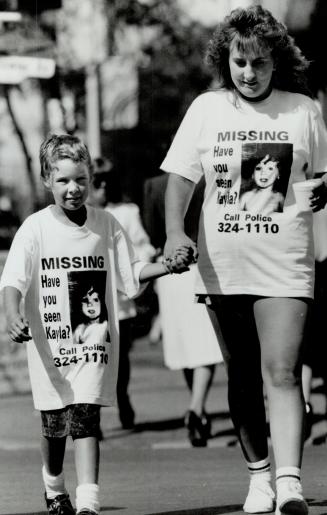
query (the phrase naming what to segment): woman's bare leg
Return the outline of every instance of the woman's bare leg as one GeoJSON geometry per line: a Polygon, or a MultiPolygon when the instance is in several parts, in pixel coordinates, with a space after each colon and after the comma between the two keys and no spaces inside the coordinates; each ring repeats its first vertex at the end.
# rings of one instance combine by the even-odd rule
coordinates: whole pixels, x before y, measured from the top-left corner
{"type": "Polygon", "coordinates": [[[262,370],[267,393],[271,435],[276,464],[276,468],[287,466],[301,467],[303,444],[304,401],[302,389],[301,374],[302,367],[301,355],[308,312],[308,304],[305,300],[289,298],[265,298],[257,301],[254,306],[254,310],[261,347],[262,357],[262,370]]]}
{"type": "Polygon", "coordinates": [[[261,371],[260,347],[257,335],[253,311],[253,302],[244,296],[226,296],[220,298],[215,305],[208,307],[208,312],[217,336],[223,354],[228,376],[228,398],[231,417],[245,457],[247,462],[258,462],[267,458],[268,453],[266,419],[263,392],[263,385],[261,371]]]}

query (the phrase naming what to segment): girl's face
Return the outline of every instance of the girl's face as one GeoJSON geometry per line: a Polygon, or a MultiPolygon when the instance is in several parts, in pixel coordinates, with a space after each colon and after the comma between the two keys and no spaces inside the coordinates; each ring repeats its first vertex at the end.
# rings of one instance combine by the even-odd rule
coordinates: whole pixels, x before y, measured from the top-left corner
{"type": "Polygon", "coordinates": [[[270,50],[264,50],[260,53],[257,51],[249,52],[238,50],[236,44],[232,43],[230,48],[229,63],[231,78],[236,88],[240,93],[242,95],[251,99],[254,99],[263,95],[269,90],[274,68],[274,63],[270,50]]]}
{"type": "Polygon", "coordinates": [[[74,211],[80,209],[84,204],[88,195],[90,180],[90,176],[88,168],[86,164],[82,162],[76,163],[70,159],[64,159],[58,161],[55,165],[55,169],[51,171],[49,177],[44,182],[46,187],[51,190],[55,201],[55,204],[63,209],[70,211],[74,211]]]}
{"type": "Polygon", "coordinates": [[[271,160],[269,156],[267,156],[256,165],[254,172],[254,178],[255,182],[259,188],[267,188],[272,186],[277,178],[279,173],[277,162],[271,160]]]}
{"type": "Polygon", "coordinates": [[[98,293],[93,291],[94,292],[88,292],[82,299],[82,311],[84,315],[88,318],[92,320],[99,318],[101,310],[101,302],[98,293]]]}

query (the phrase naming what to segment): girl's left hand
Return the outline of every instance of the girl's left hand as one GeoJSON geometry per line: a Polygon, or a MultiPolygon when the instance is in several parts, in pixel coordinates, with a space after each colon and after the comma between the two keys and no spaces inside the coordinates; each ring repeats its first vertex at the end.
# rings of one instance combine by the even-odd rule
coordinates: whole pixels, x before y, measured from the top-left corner
{"type": "Polygon", "coordinates": [[[327,187],[326,183],[322,180],[321,179],[321,183],[314,187],[311,198],[310,197],[312,212],[316,212],[322,209],[326,206],[327,200],[327,187]]]}

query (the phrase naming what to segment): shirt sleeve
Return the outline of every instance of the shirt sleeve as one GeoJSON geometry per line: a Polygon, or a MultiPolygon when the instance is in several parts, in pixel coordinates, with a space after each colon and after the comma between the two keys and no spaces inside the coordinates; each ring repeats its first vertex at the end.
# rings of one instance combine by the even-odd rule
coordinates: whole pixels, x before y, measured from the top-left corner
{"type": "Polygon", "coordinates": [[[180,175],[196,183],[201,179],[203,172],[198,149],[200,135],[202,127],[204,111],[203,100],[203,96],[199,96],[193,101],[180,125],[161,167],[163,171],[180,175]]]}
{"type": "Polygon", "coordinates": [[[24,298],[30,285],[33,271],[34,260],[36,255],[36,244],[29,220],[27,219],[18,230],[16,233],[9,251],[0,282],[0,291],[7,286],[13,286],[20,291],[24,298]]]}
{"type": "Polygon", "coordinates": [[[116,271],[117,289],[128,296],[130,299],[140,294],[146,286],[140,285],[139,278],[141,271],[147,263],[140,261],[137,255],[130,239],[118,221],[115,221],[114,236],[114,246],[116,271]]]}

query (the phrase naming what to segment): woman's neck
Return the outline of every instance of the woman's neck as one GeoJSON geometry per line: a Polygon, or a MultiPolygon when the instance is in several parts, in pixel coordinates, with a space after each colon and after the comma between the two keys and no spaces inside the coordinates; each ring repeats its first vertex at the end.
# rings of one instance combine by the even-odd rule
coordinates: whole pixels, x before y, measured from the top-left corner
{"type": "Polygon", "coordinates": [[[244,95],[238,90],[237,91],[238,95],[242,98],[248,102],[252,103],[256,103],[264,100],[267,98],[268,98],[272,91],[272,86],[270,86],[265,92],[260,95],[256,97],[248,97],[244,95]]]}

